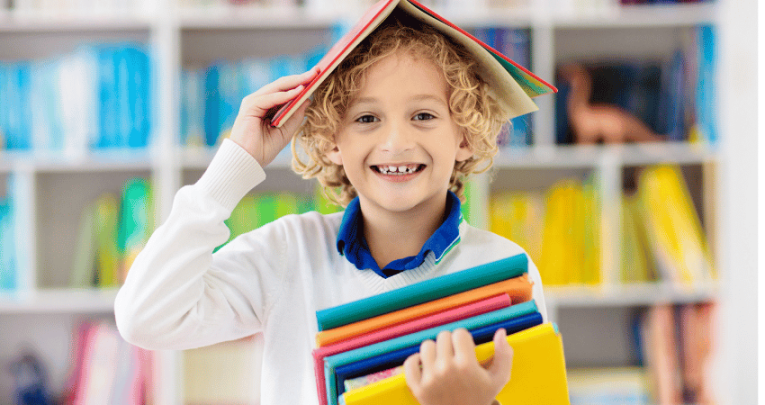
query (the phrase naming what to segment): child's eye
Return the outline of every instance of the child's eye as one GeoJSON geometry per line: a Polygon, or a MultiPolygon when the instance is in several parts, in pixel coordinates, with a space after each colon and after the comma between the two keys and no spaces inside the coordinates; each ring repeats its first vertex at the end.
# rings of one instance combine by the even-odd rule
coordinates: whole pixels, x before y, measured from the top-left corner
{"type": "Polygon", "coordinates": [[[357,118],[356,122],[361,123],[372,123],[378,121],[377,117],[376,117],[372,115],[364,115],[358,118],[357,118]]]}
{"type": "Polygon", "coordinates": [[[420,113],[419,113],[414,116],[413,119],[417,121],[421,121],[430,120],[436,118],[432,114],[424,112],[420,113]]]}

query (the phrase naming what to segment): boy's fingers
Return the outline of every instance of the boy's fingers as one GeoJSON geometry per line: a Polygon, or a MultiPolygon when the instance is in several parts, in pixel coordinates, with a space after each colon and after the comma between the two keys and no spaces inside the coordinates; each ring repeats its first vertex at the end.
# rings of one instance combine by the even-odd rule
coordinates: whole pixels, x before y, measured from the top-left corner
{"type": "Polygon", "coordinates": [[[444,359],[449,359],[454,356],[454,346],[453,348],[451,333],[445,330],[440,332],[437,336],[436,343],[436,353],[437,357],[444,359]]]}
{"type": "Polygon", "coordinates": [[[487,370],[497,386],[503,386],[509,381],[511,372],[513,356],[514,353],[512,348],[508,343],[506,337],[506,332],[502,327],[494,334],[494,341],[495,351],[494,356],[490,364],[487,366],[487,370]]]}
{"type": "Polygon", "coordinates": [[[269,110],[275,107],[285,103],[296,97],[303,88],[303,86],[301,85],[290,90],[286,91],[260,95],[253,94],[245,98],[240,109],[241,113],[263,119],[265,118],[269,110]]]}
{"type": "Polygon", "coordinates": [[[306,99],[303,103],[282,125],[280,129],[282,130],[284,136],[291,137],[300,125],[304,116],[306,109],[310,103],[310,99],[306,99]]]}
{"type": "Polygon", "coordinates": [[[410,388],[417,387],[422,378],[422,371],[420,365],[421,361],[419,353],[415,353],[407,358],[404,363],[404,369],[405,379],[407,384],[410,388]]]}
{"type": "Polygon", "coordinates": [[[258,95],[290,90],[296,88],[297,86],[306,84],[311,81],[318,71],[319,70],[315,67],[301,74],[280,77],[276,80],[262,87],[254,93],[258,95]]]}
{"type": "Polygon", "coordinates": [[[429,339],[422,342],[420,346],[420,357],[423,368],[427,370],[431,370],[435,364],[436,358],[436,343],[432,340],[429,339]]]}
{"type": "Polygon", "coordinates": [[[468,356],[477,362],[475,359],[475,344],[472,335],[466,330],[468,329],[460,328],[452,332],[452,340],[454,347],[455,357],[468,356]]]}

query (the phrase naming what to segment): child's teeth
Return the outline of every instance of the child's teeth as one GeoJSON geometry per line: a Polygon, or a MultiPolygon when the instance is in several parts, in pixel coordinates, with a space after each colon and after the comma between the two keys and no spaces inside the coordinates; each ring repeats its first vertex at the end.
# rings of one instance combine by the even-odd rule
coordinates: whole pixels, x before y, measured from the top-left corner
{"type": "Polygon", "coordinates": [[[405,174],[412,173],[413,173],[415,169],[409,167],[404,165],[405,166],[380,166],[379,168],[380,172],[388,174],[401,173],[405,174]]]}

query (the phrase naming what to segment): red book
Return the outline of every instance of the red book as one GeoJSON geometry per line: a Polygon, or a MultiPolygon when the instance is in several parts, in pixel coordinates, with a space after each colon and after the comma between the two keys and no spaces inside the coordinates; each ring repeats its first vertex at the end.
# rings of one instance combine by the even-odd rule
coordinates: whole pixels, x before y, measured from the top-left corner
{"type": "Polygon", "coordinates": [[[396,10],[414,17],[423,24],[429,25],[465,47],[479,63],[479,73],[483,79],[489,83],[494,96],[503,108],[511,114],[511,118],[538,110],[531,98],[552,92],[557,92],[556,88],[538,77],[531,72],[494,49],[414,0],[381,0],[370,8],[349,32],[333,45],[317,65],[319,72],[313,80],[309,82],[297,97],[280,108],[271,120],[271,126],[279,127],[290,117],[296,108],[302,104],[355,47],[396,10]]]}

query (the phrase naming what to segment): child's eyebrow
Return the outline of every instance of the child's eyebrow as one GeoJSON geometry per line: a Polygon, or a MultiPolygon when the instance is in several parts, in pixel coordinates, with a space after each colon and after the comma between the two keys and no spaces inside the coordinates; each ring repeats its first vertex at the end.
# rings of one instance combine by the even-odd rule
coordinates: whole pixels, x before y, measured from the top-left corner
{"type": "MultiPolygon", "coordinates": [[[[430,100],[442,103],[445,103],[445,98],[441,97],[431,94],[422,94],[416,95],[411,97],[409,101],[426,101],[430,100]]],[[[372,97],[362,97],[354,100],[351,104],[374,104],[380,101],[376,98],[372,97]]]]}
{"type": "Polygon", "coordinates": [[[433,101],[446,105],[446,100],[443,98],[435,95],[429,94],[423,94],[421,95],[417,95],[411,98],[411,101],[433,101]]]}

